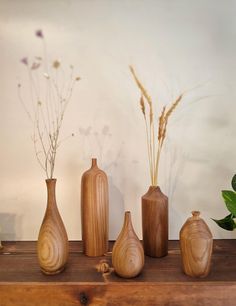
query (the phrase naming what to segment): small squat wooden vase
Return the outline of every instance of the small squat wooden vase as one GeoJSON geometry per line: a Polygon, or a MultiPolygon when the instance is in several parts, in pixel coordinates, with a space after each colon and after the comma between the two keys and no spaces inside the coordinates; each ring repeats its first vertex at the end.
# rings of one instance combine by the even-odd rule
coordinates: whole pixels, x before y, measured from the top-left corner
{"type": "Polygon", "coordinates": [[[47,191],[47,206],[43,221],[40,230],[38,238],[37,247],[37,251],[39,263],[42,272],[49,275],[58,274],[64,269],[68,259],[68,239],[66,231],[62,220],[57,207],[55,193],[56,179],[46,179],[47,191]]]}
{"type": "Polygon", "coordinates": [[[184,273],[190,276],[195,277],[205,277],[209,274],[213,244],[213,239],[210,230],[204,220],[199,217],[200,213],[201,212],[195,211],[192,212],[192,217],[188,218],[187,220],[181,229],[180,234],[180,244],[182,260],[183,269],[184,273]]]}
{"type": "Polygon", "coordinates": [[[153,257],[162,257],[168,255],[168,198],[161,192],[160,187],[156,186],[150,186],[148,191],[142,198],[142,221],[143,237],[143,241],[144,251],[145,255],[153,257]]]}
{"type": "Polygon", "coordinates": [[[131,215],[128,210],[125,214],[124,222],[122,230],[119,235],[113,247],[112,256],[112,263],[116,273],[120,276],[124,278],[132,278],[138,275],[141,271],[144,265],[144,253],[142,245],[133,228],[131,220],[131,215]]]}
{"type": "Polygon", "coordinates": [[[90,256],[101,256],[108,251],[108,220],[109,214],[108,207],[109,203],[108,196],[108,182],[106,174],[98,168],[97,164],[97,160],[93,157],[91,168],[83,174],[81,184],[81,211],[82,231],[82,235],[83,247],[85,255],[90,256]]]}

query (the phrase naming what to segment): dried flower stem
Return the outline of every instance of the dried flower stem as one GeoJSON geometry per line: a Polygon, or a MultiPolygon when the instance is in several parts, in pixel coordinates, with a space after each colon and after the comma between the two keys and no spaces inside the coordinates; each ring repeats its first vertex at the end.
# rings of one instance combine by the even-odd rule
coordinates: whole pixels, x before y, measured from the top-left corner
{"type": "Polygon", "coordinates": [[[65,81],[65,74],[58,60],[54,61],[51,68],[49,66],[46,45],[42,31],[38,30],[35,35],[42,39],[43,44],[44,58],[39,57],[35,57],[36,59],[30,67],[27,58],[22,59],[22,63],[26,65],[29,78],[30,95],[31,105],[28,107],[21,94],[22,87],[20,83],[18,86],[18,97],[33,126],[33,134],[32,138],[36,157],[40,165],[45,172],[47,178],[53,178],[55,166],[57,151],[62,142],[59,138],[65,112],[72,95],[75,84],[80,78],[78,77],[74,78],[73,69],[72,65],[69,79],[67,83],[65,81]],[[44,88],[42,93],[41,86],[44,88]]]}
{"type": "Polygon", "coordinates": [[[166,135],[167,126],[169,117],[173,112],[181,100],[184,94],[179,95],[177,99],[172,103],[168,110],[166,110],[166,106],[163,107],[161,115],[159,118],[158,133],[156,138],[155,134],[155,130],[153,116],[153,107],[152,100],[150,96],[147,91],[138,78],[134,69],[131,65],[130,70],[139,89],[141,93],[141,97],[140,102],[142,112],[144,116],[145,122],[147,143],[148,155],[149,167],[151,182],[152,186],[158,186],[158,175],[160,158],[163,145],[166,135]],[[149,115],[147,120],[145,105],[145,101],[149,107],[149,115]]]}

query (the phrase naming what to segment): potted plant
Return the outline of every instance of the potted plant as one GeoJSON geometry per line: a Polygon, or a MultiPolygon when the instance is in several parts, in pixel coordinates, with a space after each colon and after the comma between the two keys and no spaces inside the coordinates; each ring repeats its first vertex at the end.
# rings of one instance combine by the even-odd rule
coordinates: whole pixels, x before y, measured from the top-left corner
{"type": "Polygon", "coordinates": [[[217,225],[224,229],[229,231],[233,231],[236,227],[236,181],[236,174],[235,174],[232,179],[231,184],[233,190],[222,190],[222,196],[224,200],[226,207],[228,210],[230,214],[229,214],[225,217],[222,219],[217,220],[215,219],[211,219],[216,222],[217,225]]]}

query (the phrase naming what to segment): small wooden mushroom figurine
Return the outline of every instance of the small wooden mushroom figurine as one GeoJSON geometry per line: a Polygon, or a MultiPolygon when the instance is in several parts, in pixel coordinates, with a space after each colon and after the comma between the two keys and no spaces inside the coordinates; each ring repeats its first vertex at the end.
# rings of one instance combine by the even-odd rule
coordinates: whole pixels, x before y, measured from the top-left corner
{"type": "Polygon", "coordinates": [[[202,218],[199,217],[200,213],[199,211],[192,211],[192,217],[188,218],[187,220],[181,229],[180,234],[180,245],[182,260],[183,269],[184,273],[190,276],[195,277],[205,277],[209,274],[213,244],[213,240],[212,235],[209,228],[202,218]]]}

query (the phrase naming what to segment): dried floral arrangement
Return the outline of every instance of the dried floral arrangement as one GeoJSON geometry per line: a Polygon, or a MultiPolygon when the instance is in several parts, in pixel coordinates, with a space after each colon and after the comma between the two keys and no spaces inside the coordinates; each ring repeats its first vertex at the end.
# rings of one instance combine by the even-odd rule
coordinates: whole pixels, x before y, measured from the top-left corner
{"type": "Polygon", "coordinates": [[[233,191],[229,190],[222,190],[222,196],[226,205],[227,208],[230,213],[229,215],[228,215],[224,218],[219,220],[213,219],[216,223],[219,226],[224,229],[229,231],[233,231],[236,227],[236,181],[236,174],[235,174],[232,179],[231,184],[233,191]]]}
{"type": "Polygon", "coordinates": [[[36,37],[42,41],[43,52],[43,56],[35,56],[33,60],[30,61],[27,57],[22,58],[21,61],[25,66],[27,70],[29,81],[29,94],[28,99],[22,95],[22,89],[23,87],[21,83],[18,84],[18,96],[23,107],[27,115],[33,126],[33,133],[32,138],[36,157],[40,165],[44,171],[48,179],[53,178],[57,153],[59,147],[64,139],[60,140],[60,133],[65,113],[69,102],[70,102],[75,83],[80,80],[80,77],[74,75],[74,68],[71,64],[68,68],[69,70],[69,76],[65,74],[65,70],[60,61],[56,59],[50,62],[48,58],[46,41],[42,30],[37,30],[35,33],[36,37]]]}
{"type": "Polygon", "coordinates": [[[157,127],[153,106],[153,102],[151,97],[147,91],[138,78],[134,68],[130,65],[130,70],[133,77],[139,89],[141,94],[140,101],[141,110],[143,114],[145,121],[146,134],[148,155],[149,167],[151,182],[151,186],[158,186],[158,174],[160,157],[164,141],[166,137],[167,127],[168,122],[169,118],[175,109],[182,99],[185,93],[181,93],[168,108],[164,106],[161,113],[159,117],[159,122],[157,127]],[[148,111],[146,107],[146,106],[148,106],[148,111]]]}

